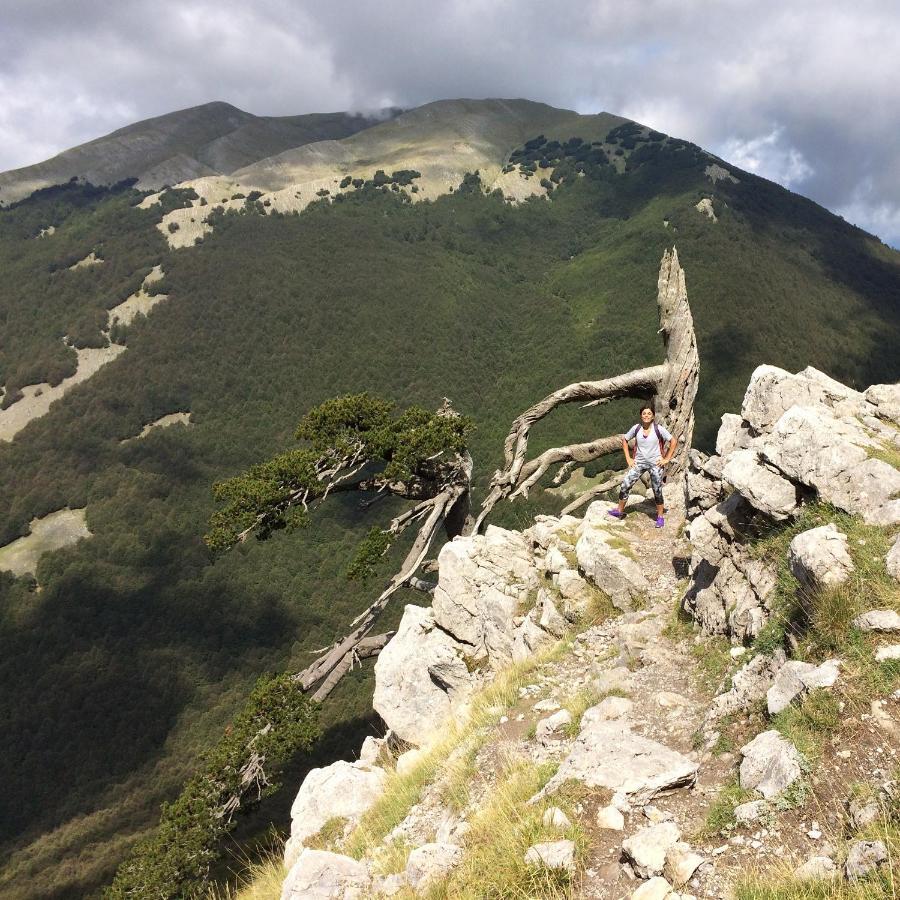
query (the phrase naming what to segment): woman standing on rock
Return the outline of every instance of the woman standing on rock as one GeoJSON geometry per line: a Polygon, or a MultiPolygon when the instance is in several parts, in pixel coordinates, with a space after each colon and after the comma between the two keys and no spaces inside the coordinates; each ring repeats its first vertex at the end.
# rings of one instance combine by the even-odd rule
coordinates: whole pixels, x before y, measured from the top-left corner
{"type": "Polygon", "coordinates": [[[618,519],[624,518],[626,501],[630,490],[644,472],[649,472],[657,509],[656,528],[664,527],[664,504],[662,488],[664,477],[663,469],[670,461],[677,447],[677,441],[665,427],[656,423],[653,408],[645,403],[640,410],[640,424],[634,425],[622,439],[622,444],[628,471],[620,487],[618,509],[609,510],[609,515],[618,519]],[[635,453],[632,459],[630,440],[635,440],[635,453]],[[668,450],[663,449],[668,442],[668,450]]]}

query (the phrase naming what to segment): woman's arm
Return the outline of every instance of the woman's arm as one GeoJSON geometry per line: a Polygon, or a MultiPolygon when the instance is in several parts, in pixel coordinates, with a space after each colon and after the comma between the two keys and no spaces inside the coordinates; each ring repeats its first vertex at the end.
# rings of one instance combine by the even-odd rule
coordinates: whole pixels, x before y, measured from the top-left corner
{"type": "Polygon", "coordinates": [[[622,440],[622,444],[623,450],[625,457],[627,466],[629,469],[633,467],[634,463],[631,455],[629,443],[627,439],[623,436],[622,440]]]}
{"type": "Polygon", "coordinates": [[[673,456],[678,445],[678,441],[676,437],[673,436],[670,441],[664,456],[659,464],[663,466],[668,464],[673,456]]]}

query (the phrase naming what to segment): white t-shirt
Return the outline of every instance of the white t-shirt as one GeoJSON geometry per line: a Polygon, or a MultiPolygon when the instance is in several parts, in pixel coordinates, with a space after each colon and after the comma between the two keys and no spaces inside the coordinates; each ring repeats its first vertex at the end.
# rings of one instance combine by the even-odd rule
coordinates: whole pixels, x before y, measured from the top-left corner
{"type": "Polygon", "coordinates": [[[664,426],[656,424],[656,427],[651,423],[649,432],[645,433],[641,424],[634,425],[625,436],[626,441],[636,440],[636,446],[635,463],[644,463],[657,464],[661,459],[660,446],[656,431],[657,428],[665,443],[671,441],[672,435],[664,426]]]}

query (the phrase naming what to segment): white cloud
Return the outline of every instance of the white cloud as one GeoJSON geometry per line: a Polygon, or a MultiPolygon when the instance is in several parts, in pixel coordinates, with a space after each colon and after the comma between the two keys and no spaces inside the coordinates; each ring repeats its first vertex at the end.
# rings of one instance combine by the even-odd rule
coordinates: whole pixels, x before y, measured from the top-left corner
{"type": "Polygon", "coordinates": [[[726,141],[717,154],[726,160],[750,172],[779,183],[789,188],[795,187],[805,181],[813,174],[813,170],[798,148],[787,145],[783,138],[783,128],[775,127],[768,134],[744,140],[733,138],[726,141]]]}

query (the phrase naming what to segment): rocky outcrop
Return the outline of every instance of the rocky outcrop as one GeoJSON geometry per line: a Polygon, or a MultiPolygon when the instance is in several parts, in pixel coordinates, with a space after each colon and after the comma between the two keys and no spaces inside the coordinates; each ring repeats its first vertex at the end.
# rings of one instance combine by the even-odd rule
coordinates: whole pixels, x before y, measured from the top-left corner
{"type": "MultiPolygon", "coordinates": [[[[707,633],[728,635],[735,644],[755,638],[767,620],[776,583],[775,572],[751,555],[749,548],[757,534],[794,517],[804,502],[819,498],[874,525],[900,523],[900,471],[876,456],[882,446],[900,446],[900,385],[877,385],[860,394],[810,367],[795,375],[772,366],[760,366],[753,374],[738,415],[723,415],[713,457],[692,450],[685,485],[690,537],[693,549],[690,568],[691,584],[682,604],[707,633]]],[[[817,589],[839,583],[853,570],[844,539],[833,526],[823,526],[796,537],[791,556],[792,572],[809,588],[817,589]]]]}
{"type": "Polygon", "coordinates": [[[300,855],[304,841],[321,830],[324,825],[332,819],[339,818],[352,825],[383,793],[386,775],[383,769],[368,766],[360,762],[351,764],[342,760],[325,767],[311,770],[306,777],[291,807],[291,835],[285,846],[285,864],[289,869],[300,855]]]}
{"type": "Polygon", "coordinates": [[[370,895],[371,879],[365,864],[346,856],[319,850],[303,849],[296,861],[291,867],[282,887],[281,900],[362,900],[370,895]]]}

